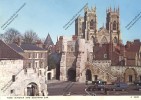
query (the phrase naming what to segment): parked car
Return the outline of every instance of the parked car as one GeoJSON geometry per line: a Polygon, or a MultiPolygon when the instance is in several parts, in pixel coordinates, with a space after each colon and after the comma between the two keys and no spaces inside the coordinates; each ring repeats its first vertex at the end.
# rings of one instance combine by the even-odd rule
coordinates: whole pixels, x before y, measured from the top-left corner
{"type": "Polygon", "coordinates": [[[134,83],[136,85],[141,84],[141,80],[135,80],[134,83]]]}
{"type": "Polygon", "coordinates": [[[125,83],[121,82],[117,83],[115,83],[113,89],[113,91],[118,90],[122,90],[123,91],[127,89],[128,87],[129,86],[125,83]]]}
{"type": "Polygon", "coordinates": [[[122,90],[120,91],[125,91],[128,87],[128,85],[127,84],[122,82],[118,82],[118,83],[113,84],[115,85],[109,85],[104,88],[107,90],[119,91],[122,90]]]}
{"type": "Polygon", "coordinates": [[[139,84],[137,84],[135,89],[139,91],[141,91],[141,83],[139,84]]]}
{"type": "Polygon", "coordinates": [[[95,88],[94,86],[95,90],[99,90],[103,91],[105,87],[105,84],[103,83],[97,83],[99,84],[95,84],[95,88]]]}
{"type": "Polygon", "coordinates": [[[97,81],[92,81],[93,87],[94,85],[93,90],[102,90],[100,91],[104,90],[105,86],[105,84],[108,82],[101,80],[95,80],[97,81]]]}
{"type": "Polygon", "coordinates": [[[107,84],[107,82],[102,80],[95,80],[97,81],[92,81],[92,84],[105,84],[103,85],[107,84]]]}

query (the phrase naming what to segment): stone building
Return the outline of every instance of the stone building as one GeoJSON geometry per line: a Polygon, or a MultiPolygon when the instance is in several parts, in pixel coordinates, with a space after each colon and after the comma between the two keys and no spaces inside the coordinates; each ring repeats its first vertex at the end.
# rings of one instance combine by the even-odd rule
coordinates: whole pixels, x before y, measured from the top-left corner
{"type": "Polygon", "coordinates": [[[60,37],[56,44],[56,51],[61,54],[60,69],[60,80],[69,81],[80,81],[78,82],[93,81],[99,79],[105,80],[109,83],[116,81],[123,81],[129,83],[133,83],[133,81],[137,80],[141,80],[141,69],[140,50],[141,44],[139,40],[135,40],[134,42],[130,42],[128,41],[126,45],[122,44],[121,34],[120,27],[120,13],[119,8],[115,9],[108,8],[106,11],[106,27],[102,26],[102,27],[98,29],[97,26],[98,21],[97,18],[96,11],[96,7],[89,9],[87,6],[84,10],[84,17],[78,17],[75,22],[75,35],[70,39],[67,38],[63,36],[60,36],[60,37]]]}
{"type": "MultiPolygon", "coordinates": [[[[8,96],[12,95],[13,96],[40,96],[47,95],[47,83],[46,85],[47,77],[46,72],[47,70],[45,64],[36,63],[36,60],[35,62],[35,66],[34,66],[28,62],[30,58],[27,58],[30,56],[25,56],[31,52],[26,51],[25,49],[21,48],[17,45],[10,45],[10,46],[5,44],[5,43],[0,40],[0,77],[1,75],[0,82],[0,95],[4,96],[8,96]]],[[[37,54],[37,58],[38,60],[38,56],[37,54]]],[[[46,53],[46,52],[47,51],[43,52],[46,53]]]]}

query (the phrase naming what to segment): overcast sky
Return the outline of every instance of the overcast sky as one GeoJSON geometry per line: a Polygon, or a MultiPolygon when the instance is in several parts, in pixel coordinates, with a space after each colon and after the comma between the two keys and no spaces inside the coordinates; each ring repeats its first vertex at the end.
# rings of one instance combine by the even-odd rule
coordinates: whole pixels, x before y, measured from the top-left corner
{"type": "MultiPolygon", "coordinates": [[[[106,19],[106,8],[107,8],[111,6],[112,8],[120,6],[120,19],[121,25],[122,39],[124,43],[128,40],[141,39],[141,18],[139,18],[141,16],[140,11],[141,13],[141,0],[90,0],[0,0],[0,33],[6,32],[5,31],[9,28],[14,28],[18,30],[19,32],[23,33],[28,30],[32,30],[36,32],[40,38],[46,38],[46,37],[49,32],[54,42],[56,42],[56,37],[62,35],[69,36],[73,35],[75,31],[74,24],[74,22],[68,29],[64,30],[63,26],[68,23],[73,16],[76,15],[79,10],[82,9],[87,2],[90,9],[92,6],[96,6],[97,9],[98,27],[99,28],[103,26],[103,22],[105,25],[106,19]],[[134,23],[134,24],[129,30],[124,26],[128,25],[135,18],[135,17],[139,19],[134,23]],[[4,29],[3,25],[8,21],[9,21],[12,20],[6,28],[4,29]]],[[[81,11],[81,16],[83,16],[84,12],[85,11],[81,11]]]]}

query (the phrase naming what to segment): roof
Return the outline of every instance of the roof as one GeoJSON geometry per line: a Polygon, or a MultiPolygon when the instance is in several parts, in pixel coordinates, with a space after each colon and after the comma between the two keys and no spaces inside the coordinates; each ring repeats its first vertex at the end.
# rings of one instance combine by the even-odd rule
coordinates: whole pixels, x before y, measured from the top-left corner
{"type": "Polygon", "coordinates": [[[16,44],[14,43],[10,44],[8,44],[9,46],[17,52],[19,53],[23,53],[24,52],[22,48],[16,44]]]}
{"type": "Polygon", "coordinates": [[[0,41],[0,57],[1,61],[3,59],[9,60],[10,58],[10,60],[13,59],[24,59],[24,57],[19,54],[9,46],[6,44],[1,40],[0,41]]]}
{"type": "Polygon", "coordinates": [[[127,51],[134,52],[139,52],[140,46],[140,44],[133,44],[128,48],[126,49],[127,51]]]}
{"type": "Polygon", "coordinates": [[[54,44],[50,36],[50,34],[48,34],[48,35],[44,43],[44,44],[48,46],[53,45],[54,45],[54,44]]]}
{"type": "Polygon", "coordinates": [[[33,44],[21,44],[21,46],[20,47],[24,50],[31,50],[40,51],[44,51],[45,49],[39,47],[33,44]]]}
{"type": "Polygon", "coordinates": [[[104,32],[108,33],[108,30],[106,28],[102,27],[97,31],[99,32],[103,32],[106,33],[104,32]]]}

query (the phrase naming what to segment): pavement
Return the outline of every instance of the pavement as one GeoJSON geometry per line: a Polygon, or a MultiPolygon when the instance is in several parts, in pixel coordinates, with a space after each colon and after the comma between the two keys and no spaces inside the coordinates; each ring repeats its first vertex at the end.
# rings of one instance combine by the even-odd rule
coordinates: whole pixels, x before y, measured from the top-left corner
{"type": "Polygon", "coordinates": [[[130,85],[127,91],[108,91],[106,95],[105,92],[106,91],[90,91],[88,94],[85,90],[87,86],[88,88],[88,85],[85,85],[85,83],[74,82],[64,81],[53,80],[53,81],[48,82],[48,92],[49,94],[47,95],[52,96],[58,96],[69,95],[76,96],[74,95],[89,96],[94,95],[99,96],[103,96],[107,95],[112,96],[116,95],[117,96],[126,95],[124,96],[129,95],[141,95],[141,91],[134,90],[134,86],[130,85]]]}

